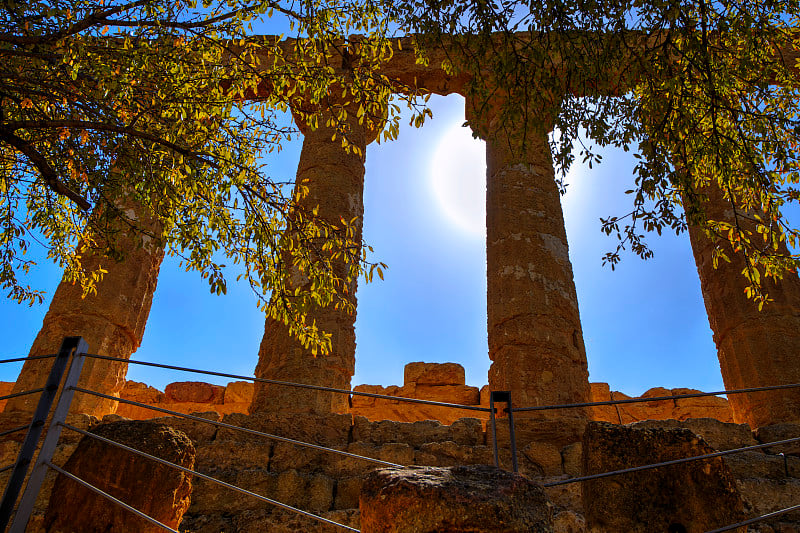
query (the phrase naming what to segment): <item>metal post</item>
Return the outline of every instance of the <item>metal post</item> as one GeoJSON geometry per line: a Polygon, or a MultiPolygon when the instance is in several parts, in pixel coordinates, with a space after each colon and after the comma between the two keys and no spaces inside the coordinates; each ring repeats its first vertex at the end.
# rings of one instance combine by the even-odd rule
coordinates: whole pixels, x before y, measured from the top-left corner
{"type": "Polygon", "coordinates": [[[511,391],[507,391],[507,407],[506,411],[508,414],[509,430],[512,464],[513,472],[517,473],[518,471],[517,446],[516,448],[515,428],[513,414],[513,409],[511,395],[511,391]]]}
{"type": "Polygon", "coordinates": [[[490,391],[490,416],[492,436],[493,445],[494,463],[495,467],[499,468],[499,458],[497,437],[495,407],[494,408],[495,391],[490,391]]]}
{"type": "Polygon", "coordinates": [[[51,460],[60,432],[60,426],[56,424],[59,414],[64,421],[73,392],[67,387],[76,385],[83,364],[84,356],[88,351],[88,344],[80,337],[66,337],[63,342],[43,391],[28,433],[23,444],[20,454],[0,505],[0,531],[4,531],[8,523],[29,466],[32,460],[48,414],[55,398],[63,375],[71,355],[73,361],[62,391],[61,397],[54,413],[50,427],[28,483],[10,531],[24,532],[45,473],[40,466],[43,460],[51,460]],[[35,483],[35,492],[29,496],[35,483]],[[33,482],[38,478],[38,483],[33,482]]]}
{"type": "Polygon", "coordinates": [[[499,455],[496,428],[495,401],[500,402],[505,402],[507,406],[504,411],[508,414],[510,446],[513,472],[518,472],[518,466],[515,433],[511,396],[511,391],[490,391],[490,417],[492,428],[492,436],[494,451],[494,456],[495,466],[499,468],[499,455]]]}

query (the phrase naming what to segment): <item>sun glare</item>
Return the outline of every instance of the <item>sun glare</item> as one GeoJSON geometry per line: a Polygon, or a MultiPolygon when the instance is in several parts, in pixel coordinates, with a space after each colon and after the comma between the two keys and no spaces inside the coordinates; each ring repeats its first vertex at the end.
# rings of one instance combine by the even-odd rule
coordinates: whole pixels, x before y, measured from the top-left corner
{"type": "Polygon", "coordinates": [[[473,138],[469,129],[455,124],[445,132],[435,151],[431,165],[431,183],[434,195],[446,219],[464,233],[476,237],[485,237],[485,207],[486,175],[485,146],[483,142],[473,138]]]}

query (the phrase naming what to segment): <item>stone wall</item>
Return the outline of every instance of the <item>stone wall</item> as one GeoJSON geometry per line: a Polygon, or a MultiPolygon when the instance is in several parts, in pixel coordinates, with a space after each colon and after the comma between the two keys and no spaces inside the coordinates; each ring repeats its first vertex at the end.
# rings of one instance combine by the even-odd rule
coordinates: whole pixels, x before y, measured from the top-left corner
{"type": "MultiPolygon", "coordinates": [[[[224,386],[198,382],[179,382],[168,384],[163,392],[143,383],[128,380],[120,394],[120,398],[134,401],[182,413],[214,412],[220,415],[235,413],[249,414],[253,395],[253,383],[245,381],[232,382],[224,386]]],[[[416,362],[405,365],[403,386],[357,385],[355,391],[409,398],[414,398],[465,405],[489,407],[489,389],[486,385],[481,388],[466,385],[464,367],[454,363],[431,363],[416,362]]],[[[727,399],[716,397],[706,397],[595,407],[590,410],[590,419],[623,424],[645,420],[685,420],[691,418],[712,418],[724,422],[734,421],[727,399]]],[[[364,417],[372,421],[389,420],[400,422],[435,420],[449,425],[462,417],[475,417],[485,422],[489,417],[487,412],[455,409],[411,403],[398,400],[379,399],[355,395],[352,400],[351,414],[364,417]]],[[[611,390],[607,383],[591,383],[591,402],[630,399],[625,393],[611,390]]],[[[132,419],[148,419],[159,415],[157,411],[120,402],[115,414],[132,419]]],[[[668,389],[657,387],[647,391],[640,396],[646,398],[701,392],[694,389],[668,389]]],[[[13,383],[0,382],[0,395],[9,393],[13,383]]]]}
{"type": "MultiPolygon", "coordinates": [[[[358,500],[363,477],[379,465],[351,458],[184,419],[162,418],[157,420],[187,433],[197,449],[196,469],[206,474],[304,510],[356,527],[359,523],[358,500]]],[[[404,465],[448,466],[492,463],[491,437],[478,419],[461,419],[447,426],[435,421],[405,423],[388,421],[372,422],[363,417],[343,415],[279,417],[262,414],[232,414],[221,417],[222,422],[404,465]]],[[[179,529],[187,533],[250,532],[335,532],[334,528],[288,513],[206,481],[195,479],[192,502],[179,529]]],[[[561,480],[582,474],[582,427],[574,419],[519,420],[517,427],[520,473],[538,482],[561,480]]],[[[800,458],[791,454],[784,459],[777,450],[759,451],[728,456],[724,459],[734,475],[737,488],[744,498],[747,516],[755,516],[800,502],[800,458]]],[[[645,427],[685,427],[703,438],[711,447],[721,450],[756,444],[764,431],[753,433],[748,426],[707,419],[693,419],[685,421],[654,421],[636,424],[645,427]]],[[[545,489],[553,507],[557,533],[588,533],[583,516],[584,503],[579,482],[545,489]]],[[[800,516],[790,514],[749,531],[761,533],[800,531],[800,516]]],[[[63,464],[78,444],[74,434],[65,431],[65,437],[56,454],[56,464],[63,464]]],[[[499,435],[501,467],[510,468],[507,432],[501,423],[499,435]]],[[[11,439],[0,445],[0,461],[9,463],[18,449],[18,441],[11,439]]],[[[29,531],[37,533],[52,481],[48,481],[37,507],[38,513],[29,531]]],[[[71,422],[85,429],[98,422],[93,417],[80,416],[71,422]]],[[[221,420],[217,413],[206,413],[205,418],[221,420]]],[[[800,426],[794,426],[790,432],[800,434],[800,426]]],[[[110,415],[105,420],[116,420],[121,417],[110,415]]]]}

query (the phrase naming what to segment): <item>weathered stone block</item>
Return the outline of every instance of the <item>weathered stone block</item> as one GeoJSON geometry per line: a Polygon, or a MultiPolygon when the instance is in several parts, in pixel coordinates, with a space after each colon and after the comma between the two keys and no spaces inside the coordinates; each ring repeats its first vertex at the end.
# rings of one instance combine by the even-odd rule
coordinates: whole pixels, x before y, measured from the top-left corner
{"type": "Polygon", "coordinates": [[[417,384],[414,398],[464,405],[478,405],[480,401],[479,388],[462,385],[429,385],[417,384]]]}
{"type": "MultiPolygon", "coordinates": [[[[720,457],[707,460],[691,462],[583,482],[582,489],[585,517],[590,528],[602,531],[624,531],[628,533],[650,533],[654,531],[683,530],[691,533],[708,531],[745,519],[744,503],[729,469],[720,457]]],[[[668,429],[646,428],[639,425],[620,426],[594,421],[587,428],[583,441],[584,473],[588,475],[709,453],[715,451],[699,437],[687,429],[668,429]]]]}
{"type": "Polygon", "coordinates": [[[682,421],[672,420],[654,420],[638,422],[631,427],[648,428],[687,428],[704,439],[711,447],[721,451],[749,446],[757,444],[748,425],[722,422],[711,418],[704,418],[700,419],[689,419],[682,421]]]}
{"type": "Polygon", "coordinates": [[[582,443],[578,442],[565,446],[561,451],[563,469],[564,473],[571,477],[577,477],[582,475],[582,443]]]}
{"type": "MultiPolygon", "coordinates": [[[[760,443],[769,443],[793,438],[800,437],[800,424],[796,424],[782,423],[758,428],[755,433],[757,438],[760,443]]],[[[784,453],[796,456],[800,456],[800,441],[788,444],[772,447],[765,449],[770,453],[784,453]]]]}
{"type": "Polygon", "coordinates": [[[557,476],[563,474],[562,463],[562,456],[558,447],[548,443],[540,442],[531,442],[526,445],[520,450],[519,457],[521,472],[530,477],[542,477],[557,476]]]}
{"type": "MultiPolygon", "coordinates": [[[[183,515],[189,507],[192,489],[191,475],[85,436],[63,468],[170,527],[177,529],[183,515]]],[[[45,529],[50,532],[101,533],[112,531],[162,532],[161,528],[148,523],[135,515],[63,476],[59,476],[55,483],[45,517],[45,529]]],[[[148,422],[129,421],[99,425],[91,431],[96,434],[190,469],[194,466],[195,450],[187,435],[167,426],[148,422]]]]}
{"type": "Polygon", "coordinates": [[[186,402],[193,403],[222,404],[224,401],[225,387],[202,382],[175,382],[167,385],[164,394],[166,403],[182,403],[186,402]]]}
{"type": "Polygon", "coordinates": [[[554,533],[587,533],[586,523],[583,517],[572,511],[561,511],[555,515],[554,522],[554,533]]]}
{"type": "Polygon", "coordinates": [[[450,426],[452,440],[458,444],[465,445],[483,445],[485,442],[485,433],[481,421],[475,418],[462,418],[453,422],[450,426]]]}
{"type": "Polygon", "coordinates": [[[405,365],[404,372],[404,384],[408,385],[412,383],[430,385],[465,385],[465,372],[463,366],[455,363],[435,363],[413,362],[405,365]]]}
{"type": "Polygon", "coordinates": [[[416,452],[414,459],[414,464],[419,465],[443,467],[478,464],[489,465],[493,465],[493,452],[491,448],[486,446],[462,446],[450,441],[423,444],[416,452]]]}
{"type": "Polygon", "coordinates": [[[252,402],[254,391],[254,386],[252,382],[246,381],[238,381],[229,383],[225,388],[224,397],[224,403],[248,403],[252,402]]]}
{"type": "Polygon", "coordinates": [[[425,443],[450,440],[450,434],[449,427],[443,425],[437,421],[428,420],[411,423],[402,423],[390,421],[381,421],[372,423],[358,416],[353,423],[353,440],[381,444],[396,442],[406,443],[412,446],[417,447],[425,443]]]}
{"type": "Polygon", "coordinates": [[[360,501],[362,533],[412,533],[438,531],[469,531],[475,533],[510,533],[515,532],[552,533],[552,511],[541,487],[522,476],[487,466],[476,466],[445,468],[417,467],[402,469],[381,469],[370,474],[363,483],[360,501]]]}
{"type": "MultiPolygon", "coordinates": [[[[218,427],[212,424],[179,417],[164,417],[151,419],[151,421],[164,424],[183,432],[196,444],[211,441],[217,433],[218,427]]],[[[214,411],[210,411],[203,413],[194,413],[194,416],[213,421],[219,421],[220,415],[214,411]]]]}
{"type": "Polygon", "coordinates": [[[124,386],[120,394],[120,398],[126,399],[150,405],[163,402],[164,400],[164,393],[153,387],[147,385],[147,384],[134,381],[126,381],[124,386]]]}

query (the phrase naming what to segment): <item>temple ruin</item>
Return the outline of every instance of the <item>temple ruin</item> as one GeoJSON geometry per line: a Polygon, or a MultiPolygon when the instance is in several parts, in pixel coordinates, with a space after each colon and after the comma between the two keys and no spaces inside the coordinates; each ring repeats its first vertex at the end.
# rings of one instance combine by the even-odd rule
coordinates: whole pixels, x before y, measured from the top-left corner
{"type": "MultiPolygon", "coordinates": [[[[466,88],[468,80],[464,75],[450,76],[440,67],[442,50],[432,52],[428,67],[416,63],[412,46],[405,46],[384,66],[384,75],[397,82],[398,89],[415,86],[439,95],[457,93],[466,96],[468,121],[475,132],[487,142],[487,189],[486,208],[488,283],[487,304],[490,369],[488,380],[491,390],[510,390],[516,406],[585,402],[589,397],[587,363],[562,211],[546,137],[551,128],[549,118],[526,112],[527,124],[499,124],[492,110],[476,104],[466,88]],[[526,132],[526,138],[509,140],[507,130],[526,132]]],[[[800,365],[794,364],[800,343],[800,278],[793,274],[769,288],[776,302],[760,312],[745,297],[737,263],[714,269],[711,263],[712,244],[696,231],[689,231],[726,387],[730,389],[800,382],[800,365]]],[[[41,329],[29,354],[54,353],[63,337],[80,331],[95,352],[128,358],[140,345],[156,284],[161,256],[133,249],[124,263],[111,263],[96,296],[80,299],[80,290],[65,282],[59,285],[41,329]]],[[[331,309],[319,309],[312,318],[334,337],[332,354],[315,358],[288,335],[285,327],[267,320],[255,376],[348,389],[355,364],[354,316],[331,309]]],[[[363,208],[364,156],[346,152],[324,127],[314,131],[300,124],[304,139],[297,175],[310,189],[304,203],[318,205],[323,220],[358,219],[358,241],[363,208]]],[[[732,397],[734,420],[756,426],[800,421],[800,390],[795,389],[732,397]]],[[[93,360],[84,375],[87,384],[107,394],[118,395],[124,385],[124,364],[93,360]]],[[[283,405],[298,412],[341,413],[348,411],[341,397],[307,390],[283,405]]],[[[30,389],[44,378],[42,362],[27,361],[13,391],[30,389]]],[[[78,411],[101,416],[114,411],[113,401],[78,398],[78,411]]],[[[352,139],[362,152],[378,132],[368,132],[351,117],[352,139]]],[[[257,385],[252,412],[265,409],[273,394],[268,385],[257,385]]],[[[729,215],[720,197],[712,200],[708,211],[723,220],[729,215]]],[[[6,410],[30,410],[30,399],[11,399],[6,410]]],[[[586,417],[578,409],[566,416],[586,417]]]]}
{"type": "MultiPolygon", "coordinates": [[[[460,94],[466,97],[466,114],[473,131],[486,142],[487,168],[486,226],[488,339],[491,364],[485,391],[465,386],[462,369],[408,365],[403,387],[360,390],[391,395],[453,400],[469,405],[486,404],[488,391],[511,391],[515,407],[617,400],[605,384],[590,384],[575,285],[560,200],[547,139],[553,123],[549,117],[526,111],[526,124],[501,124],[493,110],[477,104],[466,88],[468,79],[449,75],[440,67],[443,51],[432,50],[428,66],[416,63],[412,46],[398,47],[383,71],[399,88],[415,86],[436,94],[460,94]],[[525,137],[509,139],[504,130],[509,127],[525,137]]],[[[407,409],[403,419],[388,400],[353,399],[325,392],[233,383],[226,388],[202,384],[172,384],[163,393],[139,384],[126,384],[124,364],[96,359],[88,361],[82,377],[84,388],[188,412],[206,411],[203,417],[313,442],[406,465],[491,464],[485,422],[468,413],[446,414],[435,410],[407,409]],[[282,412],[276,415],[271,406],[279,400],[282,412]]],[[[588,471],[581,463],[581,434],[590,420],[623,424],[639,421],[646,427],[686,428],[703,437],[713,449],[727,449],[793,436],[788,429],[800,423],[800,390],[794,388],[691,402],[654,402],[637,409],[609,407],[536,412],[517,421],[522,474],[543,479],[558,479],[588,471]]],[[[774,301],[761,312],[745,297],[737,263],[712,268],[712,244],[693,227],[690,236],[726,389],[800,383],[800,278],[795,273],[769,288],[774,301]]],[[[255,491],[276,490],[285,501],[352,525],[358,522],[358,494],[366,467],[352,460],[330,460],[320,452],[295,449],[284,443],[263,443],[256,438],[177,419],[161,419],[186,432],[197,447],[197,466],[255,491]]],[[[54,353],[65,336],[81,334],[95,353],[129,359],[141,343],[163,254],[132,250],[125,262],[110,264],[96,296],[81,298],[79,288],[61,282],[29,355],[54,353]]],[[[376,136],[351,118],[351,139],[362,153],[347,152],[325,127],[313,131],[297,120],[304,137],[296,178],[307,186],[306,206],[317,206],[323,220],[357,219],[357,241],[362,233],[365,148],[376,136]]],[[[255,376],[350,390],[355,364],[355,317],[330,307],[312,312],[312,319],[333,336],[331,354],[317,357],[288,335],[287,327],[267,318],[255,376]]],[[[284,524],[286,518],[198,481],[188,516],[188,531],[249,530],[251,522],[279,531],[329,531],[284,524]]],[[[748,505],[757,512],[768,512],[800,496],[799,458],[761,455],[728,464],[748,505]],[[773,495],[787,489],[787,497],[773,495]]],[[[586,531],[579,488],[547,490],[555,510],[556,532],[586,531]]],[[[101,418],[118,419],[116,402],[77,394],[71,411],[86,428],[101,418]]],[[[12,392],[39,387],[48,372],[48,362],[27,360],[12,392]]],[[[5,406],[4,417],[16,419],[33,410],[32,399],[12,397],[5,406]]],[[[731,216],[728,205],[712,195],[707,211],[723,220],[731,216]]],[[[502,466],[509,466],[508,430],[501,430],[502,466]]],[[[124,405],[118,415],[146,419],[147,412],[124,405]]],[[[75,436],[60,449],[64,457],[77,446],[75,436]]],[[[644,395],[656,396],[686,392],[661,390],[644,395]]],[[[356,286],[349,290],[355,302],[356,286]]]]}

